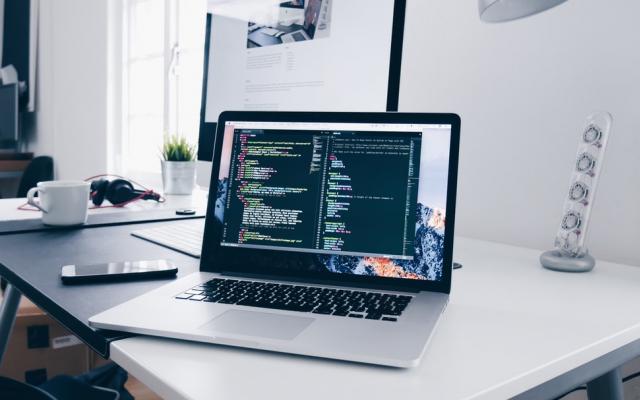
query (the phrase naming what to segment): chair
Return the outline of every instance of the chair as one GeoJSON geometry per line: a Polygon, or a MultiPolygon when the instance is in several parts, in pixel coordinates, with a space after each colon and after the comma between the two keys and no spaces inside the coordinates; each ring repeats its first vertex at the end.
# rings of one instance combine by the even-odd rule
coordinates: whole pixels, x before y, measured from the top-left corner
{"type": "Polygon", "coordinates": [[[52,180],[53,178],[53,159],[48,156],[39,156],[32,159],[22,175],[16,197],[25,197],[29,189],[36,186],[38,182],[52,180]]]}
{"type": "MultiPolygon", "coordinates": [[[[19,185],[16,197],[20,198],[25,197],[29,189],[36,186],[38,182],[52,180],[53,178],[53,159],[49,156],[40,156],[33,158],[23,173],[19,185]]],[[[3,292],[7,284],[5,279],[0,277],[0,290],[3,292]]]]}
{"type": "Polygon", "coordinates": [[[56,398],[42,390],[34,386],[13,380],[9,378],[0,376],[0,398],[7,400],[56,400],[56,398]]]}
{"type": "Polygon", "coordinates": [[[80,399],[103,400],[135,400],[124,387],[127,377],[126,372],[116,365],[107,365],[107,369],[101,367],[78,377],[59,375],[37,387],[29,384],[20,382],[7,377],[0,376],[0,399],[5,400],[73,400],[80,399]],[[106,384],[110,384],[117,387],[120,391],[113,388],[92,385],[91,379],[96,379],[96,373],[98,378],[104,378],[106,384]],[[109,377],[116,377],[113,382],[108,382],[109,377]],[[102,373],[108,376],[98,376],[102,373]]]}

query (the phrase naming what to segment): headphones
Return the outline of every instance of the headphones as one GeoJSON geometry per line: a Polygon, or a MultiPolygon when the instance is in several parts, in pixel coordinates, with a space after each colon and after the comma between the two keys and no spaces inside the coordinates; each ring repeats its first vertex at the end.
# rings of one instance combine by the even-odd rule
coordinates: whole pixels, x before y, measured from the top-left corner
{"type": "Polygon", "coordinates": [[[105,199],[115,206],[122,206],[130,202],[138,200],[153,200],[158,202],[162,201],[161,196],[152,190],[142,189],[144,190],[135,189],[132,183],[124,179],[115,179],[111,181],[104,179],[91,181],[90,190],[91,190],[90,197],[95,206],[100,206],[105,199]]]}

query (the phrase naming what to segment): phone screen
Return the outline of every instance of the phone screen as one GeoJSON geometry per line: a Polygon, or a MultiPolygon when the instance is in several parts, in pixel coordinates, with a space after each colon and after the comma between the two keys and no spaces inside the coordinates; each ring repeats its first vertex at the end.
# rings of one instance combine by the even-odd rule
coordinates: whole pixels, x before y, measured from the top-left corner
{"type": "Polygon", "coordinates": [[[68,265],[63,267],[62,271],[62,275],[66,277],[95,276],[133,274],[148,273],[172,270],[177,269],[174,264],[166,260],[151,260],[147,261],[133,261],[115,262],[91,265],[68,265]]]}

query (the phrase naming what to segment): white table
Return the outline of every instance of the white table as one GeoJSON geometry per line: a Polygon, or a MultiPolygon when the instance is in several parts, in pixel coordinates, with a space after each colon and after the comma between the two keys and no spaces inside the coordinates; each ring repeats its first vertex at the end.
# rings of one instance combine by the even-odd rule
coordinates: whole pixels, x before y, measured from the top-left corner
{"type": "Polygon", "coordinates": [[[465,266],[454,271],[451,301],[420,366],[414,369],[402,370],[227,347],[140,336],[111,343],[111,358],[164,398],[319,400],[348,398],[359,399],[504,399],[516,396],[539,399],[558,395],[589,380],[592,398],[614,398],[622,394],[616,367],[640,354],[640,268],[600,262],[591,273],[575,274],[555,272],[541,268],[538,261],[539,251],[468,239],[456,238],[454,257],[465,266]]]}
{"type": "MultiPolygon", "coordinates": [[[[93,208],[89,210],[89,214],[102,214],[123,213],[135,211],[171,210],[176,209],[185,208],[201,210],[206,210],[207,204],[207,191],[196,189],[192,195],[165,195],[166,202],[161,203],[150,201],[137,201],[122,207],[93,208]]],[[[0,199],[0,223],[7,221],[14,221],[36,219],[41,218],[41,213],[36,211],[24,211],[17,208],[26,203],[26,198],[11,198],[9,199],[0,199]]]]}

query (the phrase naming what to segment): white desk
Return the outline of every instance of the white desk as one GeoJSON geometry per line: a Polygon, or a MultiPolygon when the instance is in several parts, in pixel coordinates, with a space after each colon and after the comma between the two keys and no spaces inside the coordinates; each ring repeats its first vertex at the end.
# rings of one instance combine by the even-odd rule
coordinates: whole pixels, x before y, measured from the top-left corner
{"type": "Polygon", "coordinates": [[[420,366],[414,369],[401,370],[264,352],[146,337],[137,337],[111,343],[111,358],[165,398],[319,400],[349,398],[358,399],[504,399],[523,394],[522,398],[542,398],[554,396],[601,375],[640,354],[640,268],[600,262],[591,273],[575,274],[554,272],[541,268],[538,263],[539,251],[461,238],[456,238],[454,258],[464,264],[463,269],[454,271],[451,301],[420,366]]]}
{"type": "MultiPolygon", "coordinates": [[[[138,201],[128,204],[124,207],[118,207],[96,208],[89,210],[89,214],[103,214],[120,213],[136,211],[149,211],[165,209],[176,209],[185,208],[201,210],[206,210],[207,204],[207,192],[196,188],[192,195],[166,195],[164,204],[153,201],[138,201]]],[[[0,222],[36,219],[41,218],[41,213],[36,211],[31,211],[19,210],[18,207],[26,203],[26,198],[12,198],[8,199],[0,199],[0,222]]]]}

